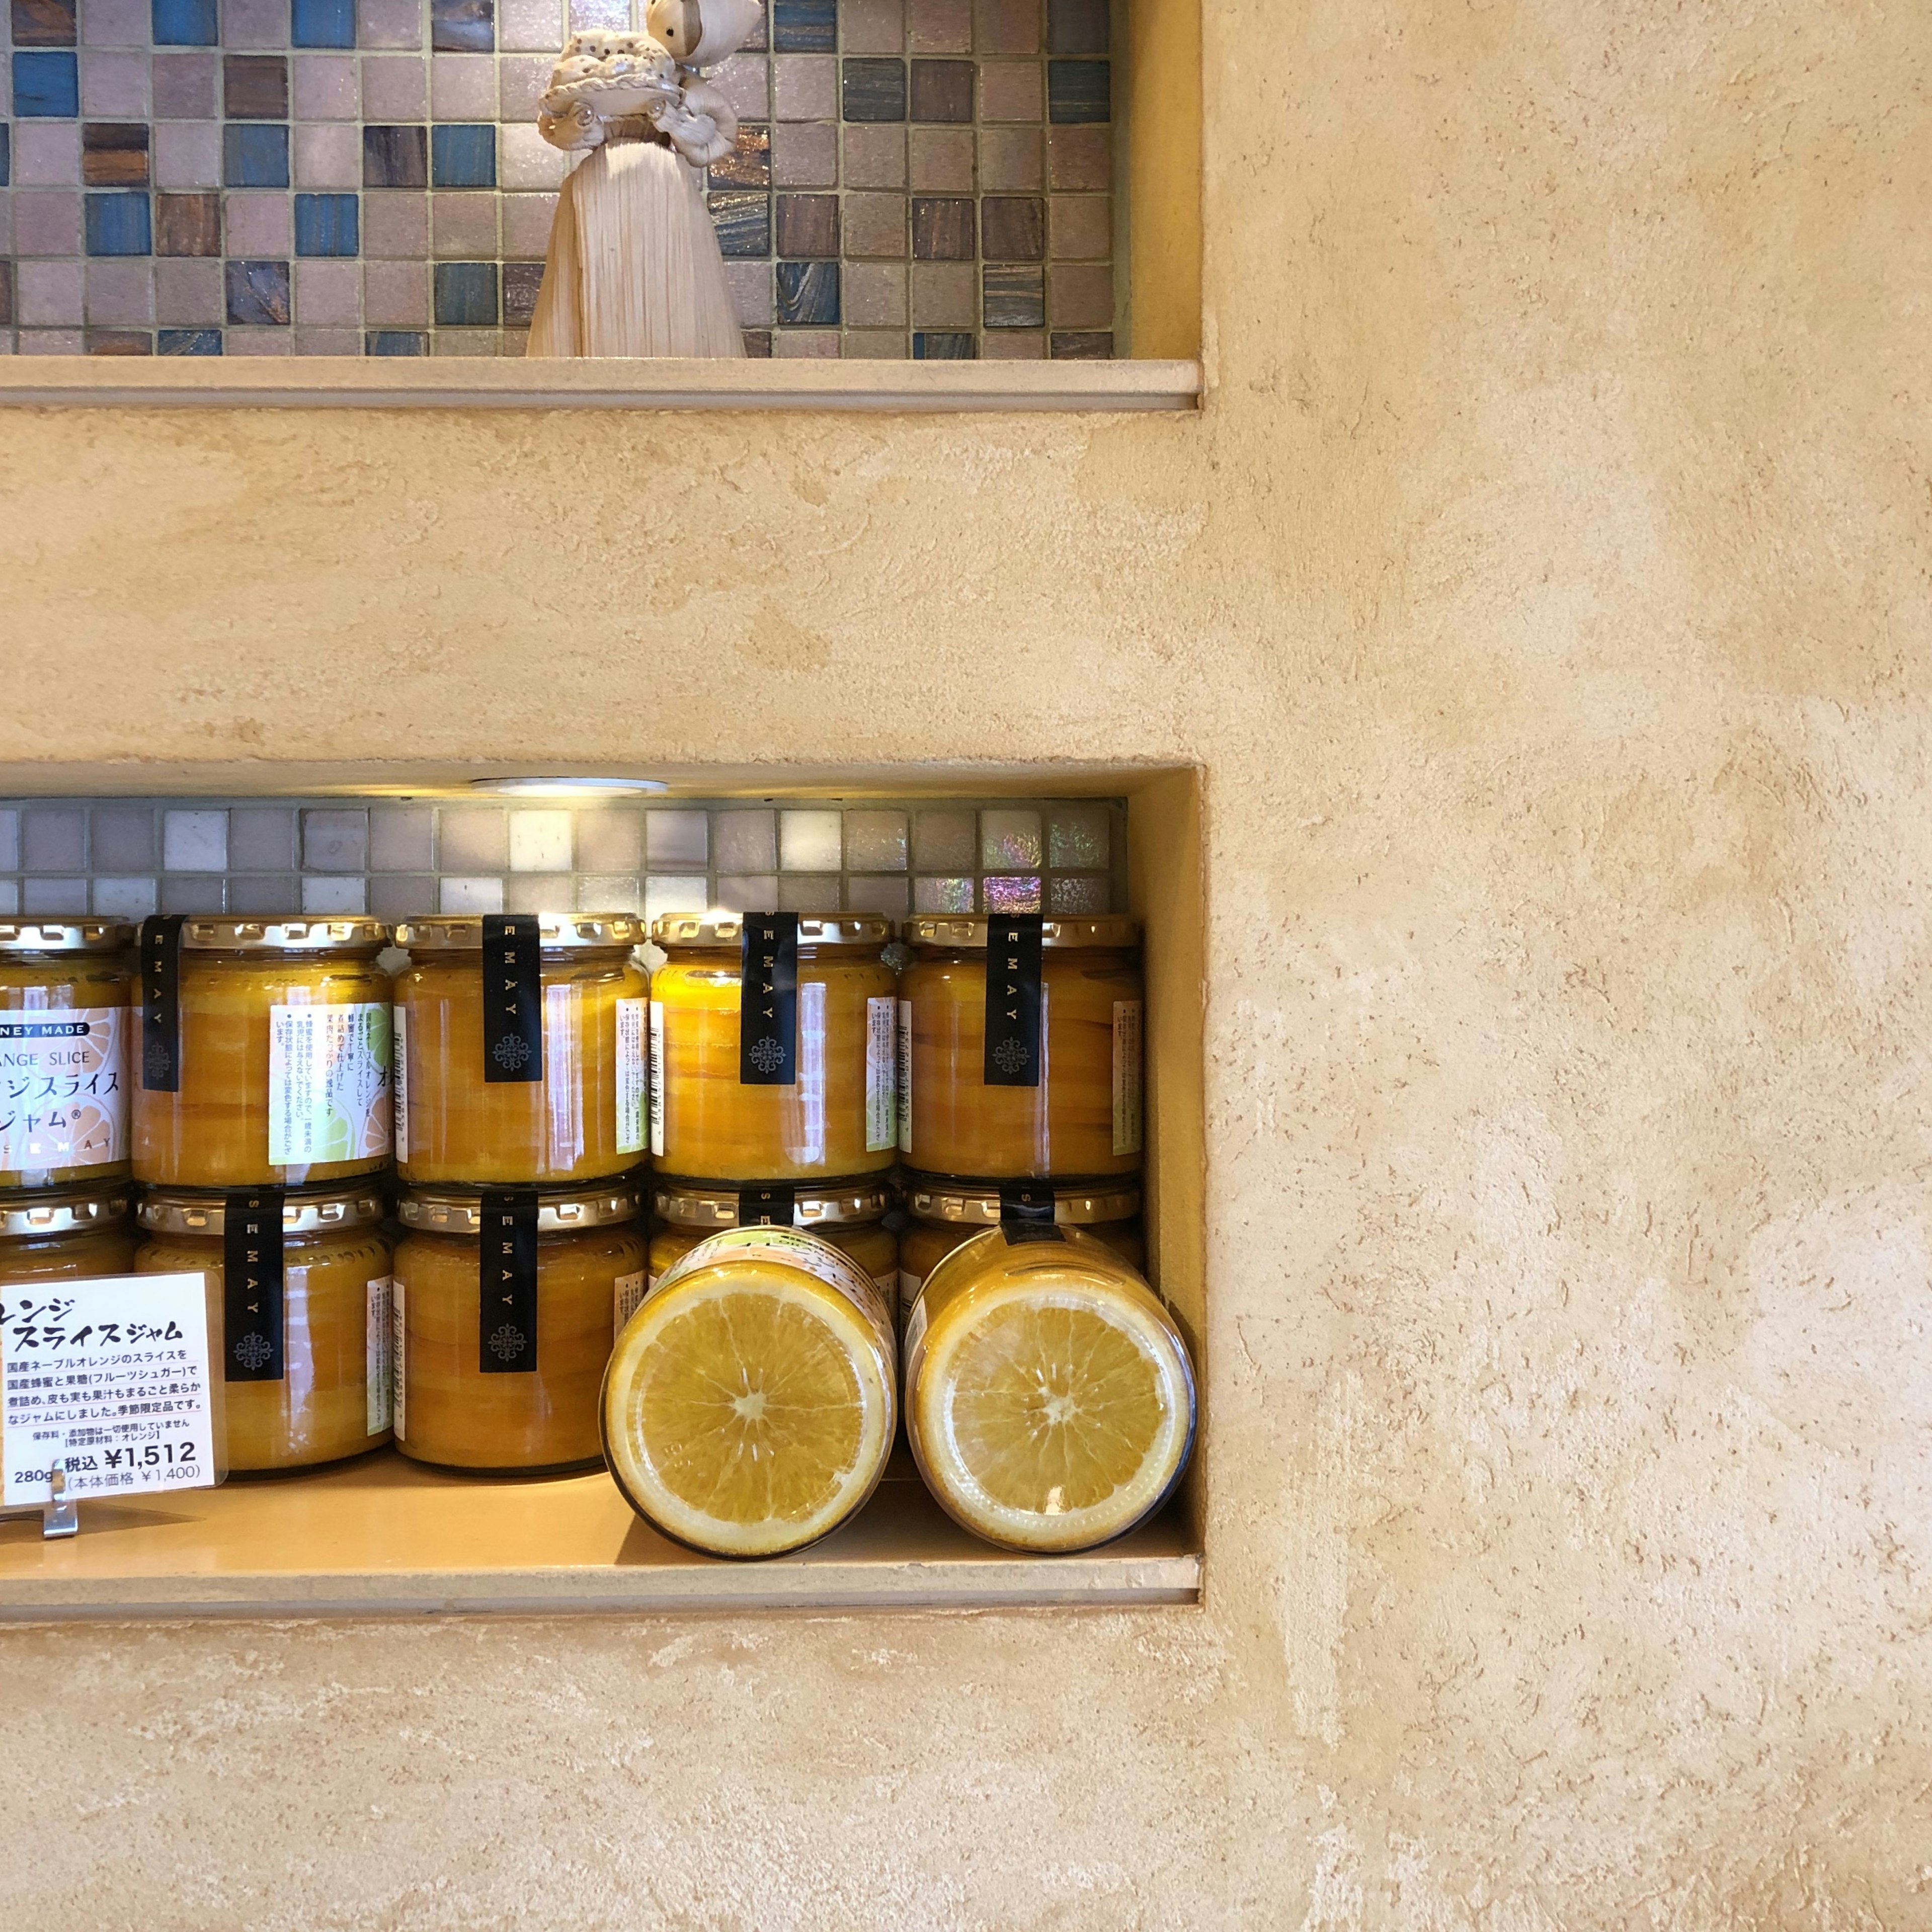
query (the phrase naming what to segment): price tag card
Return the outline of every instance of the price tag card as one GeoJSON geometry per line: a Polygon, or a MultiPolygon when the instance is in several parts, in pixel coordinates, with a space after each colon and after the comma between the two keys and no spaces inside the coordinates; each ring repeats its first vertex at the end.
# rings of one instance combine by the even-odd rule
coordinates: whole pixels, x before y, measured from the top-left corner
{"type": "Polygon", "coordinates": [[[199,1272],[22,1282],[0,1289],[0,1465],[4,1466],[0,1506],[35,1505],[50,1501],[50,1465],[64,1460],[68,1496],[80,1498],[214,1486],[220,1479],[215,1462],[215,1386],[210,1375],[207,1278],[199,1272]]]}

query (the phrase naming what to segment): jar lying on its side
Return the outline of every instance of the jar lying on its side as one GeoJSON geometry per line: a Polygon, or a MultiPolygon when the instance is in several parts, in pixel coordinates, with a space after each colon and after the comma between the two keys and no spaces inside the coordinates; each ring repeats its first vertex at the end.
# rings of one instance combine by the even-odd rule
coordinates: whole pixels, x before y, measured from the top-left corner
{"type": "Polygon", "coordinates": [[[871,1277],[890,1307],[897,1295],[899,1238],[882,1224],[892,1203],[884,1181],[862,1177],[842,1183],[822,1183],[795,1188],[783,1184],[746,1184],[742,1188],[722,1188],[716,1184],[659,1176],[653,1186],[654,1226],[650,1241],[646,1285],[654,1284],[704,1238],[725,1228],[762,1225],[790,1226],[820,1236],[851,1258],[871,1277]]]}
{"type": "Polygon", "coordinates": [[[302,1469],[361,1454],[389,1440],[392,1412],[390,1244],[382,1230],[385,1204],[380,1191],[368,1187],[286,1192],[274,1187],[208,1193],[155,1189],[143,1195],[137,1214],[147,1235],[134,1258],[137,1273],[201,1273],[211,1278],[224,1319],[211,1350],[224,1382],[226,1462],[231,1472],[302,1469]]]}
{"type": "Polygon", "coordinates": [[[0,1287],[65,1277],[105,1278],[133,1272],[136,1238],[129,1214],[131,1190],[125,1185],[69,1188],[0,1197],[0,1287]]]}
{"type": "Polygon", "coordinates": [[[632,955],[646,936],[642,920],[623,913],[418,918],[398,927],[396,943],[411,951],[412,963],[395,979],[398,1174],[410,1184],[570,1186],[612,1176],[638,1165],[646,1145],[647,978],[632,955]]]}
{"type": "Polygon", "coordinates": [[[142,1036],[134,1110],[134,1174],[148,1185],[197,1190],[314,1185],[376,1173],[388,1166],[392,1136],[389,980],[375,962],[390,938],[387,927],[364,919],[225,920],[175,916],[148,919],[141,930],[142,1036]]]}
{"type": "Polygon", "coordinates": [[[901,980],[902,1153],[909,1165],[928,1173],[1006,1178],[1116,1175],[1138,1170],[1143,1149],[1142,1030],[1144,996],[1137,922],[1125,917],[1058,918],[1013,914],[994,917],[920,917],[909,922],[905,935],[917,952],[901,980]]]}
{"type": "Polygon", "coordinates": [[[652,977],[652,1158],[660,1168],[710,1181],[818,1181],[886,1172],[896,1161],[895,976],[880,956],[893,931],[890,920],[865,914],[669,914],[654,922],[652,936],[670,957],[652,977]]]}
{"type": "Polygon", "coordinates": [[[129,1174],[128,1098],[134,928],[122,921],[0,921],[0,1190],[107,1182],[129,1174]]]}
{"type": "Polygon", "coordinates": [[[604,1444],[614,1479],[636,1511],[667,1537],[714,1555],[760,1558],[800,1548],[836,1529],[865,1502],[880,1480],[895,1436],[896,1354],[889,1304],[862,1270],[829,1241],[794,1228],[739,1226],[706,1238],[674,1264],[622,1328],[605,1378],[600,1408],[604,1444]]]}
{"type": "Polygon", "coordinates": [[[552,1190],[411,1189],[397,1210],[406,1231],[394,1258],[394,1300],[398,1338],[396,1437],[402,1452],[417,1460],[460,1471],[543,1474],[595,1466],[601,1461],[598,1395],[620,1310],[637,1305],[646,1256],[635,1187],[622,1181],[596,1187],[552,1190]]]}
{"type": "Polygon", "coordinates": [[[1180,1330],[1148,1285],[1106,1245],[1077,1228],[1005,1223],[972,1238],[938,1262],[913,1307],[905,1328],[905,1405],[908,1438],[920,1471],[936,1498],[962,1526],[992,1541],[1018,1550],[1064,1552],[1092,1547],[1124,1534],[1161,1505],[1178,1480],[1192,1447],[1196,1414],[1192,1370],[1180,1330]]]}
{"type": "MultiPolygon", "coordinates": [[[[912,1173],[904,1177],[904,1206],[912,1220],[898,1236],[898,1296],[902,1316],[909,1311],[926,1280],[940,1260],[979,1233],[1001,1223],[1002,1196],[998,1183],[953,1180],[912,1173]]],[[[1141,1220],[1142,1195],[1138,1180],[1130,1182],[1100,1180],[1084,1186],[1076,1183],[1037,1184],[1052,1196],[1054,1222],[1061,1226],[1076,1226],[1103,1243],[1140,1274],[1146,1273],[1146,1246],[1141,1220]]]]}

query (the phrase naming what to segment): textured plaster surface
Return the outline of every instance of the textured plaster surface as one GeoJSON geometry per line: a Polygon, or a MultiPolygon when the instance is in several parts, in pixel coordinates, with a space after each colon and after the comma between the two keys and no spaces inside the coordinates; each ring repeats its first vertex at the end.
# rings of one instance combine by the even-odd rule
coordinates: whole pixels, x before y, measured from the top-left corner
{"type": "Polygon", "coordinates": [[[1926,326],[1932,223],[1932,14],[1900,4],[1228,3],[1207,10],[1207,333],[1216,394],[1204,422],[11,415],[0,430],[8,682],[0,755],[1198,760],[1206,768],[1209,956],[1209,1602],[1199,1611],[1085,1615],[26,1630],[4,1634],[0,1925],[188,1928],[1375,1927],[1431,1931],[1932,1927],[1932,1156],[1926,326]]]}

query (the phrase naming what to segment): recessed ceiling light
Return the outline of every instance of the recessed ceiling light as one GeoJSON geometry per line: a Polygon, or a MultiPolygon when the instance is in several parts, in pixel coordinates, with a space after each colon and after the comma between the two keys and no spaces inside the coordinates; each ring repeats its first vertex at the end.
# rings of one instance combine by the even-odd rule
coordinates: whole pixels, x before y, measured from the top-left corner
{"type": "Polygon", "coordinates": [[[470,782],[472,789],[494,793],[541,796],[614,796],[662,794],[669,789],[666,782],[647,777],[580,776],[527,776],[478,778],[470,782]]]}

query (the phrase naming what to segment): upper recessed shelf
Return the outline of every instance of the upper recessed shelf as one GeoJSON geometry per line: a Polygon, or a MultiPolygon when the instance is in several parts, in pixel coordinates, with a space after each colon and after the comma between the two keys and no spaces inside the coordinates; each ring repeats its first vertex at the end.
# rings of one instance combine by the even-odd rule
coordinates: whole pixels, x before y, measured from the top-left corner
{"type": "Polygon", "coordinates": [[[1204,384],[1196,361],[1015,362],[620,359],[560,360],[332,357],[148,358],[66,356],[0,358],[0,405],[242,407],[473,408],[806,410],[880,412],[1190,411],[1198,407],[1204,384]]]}

